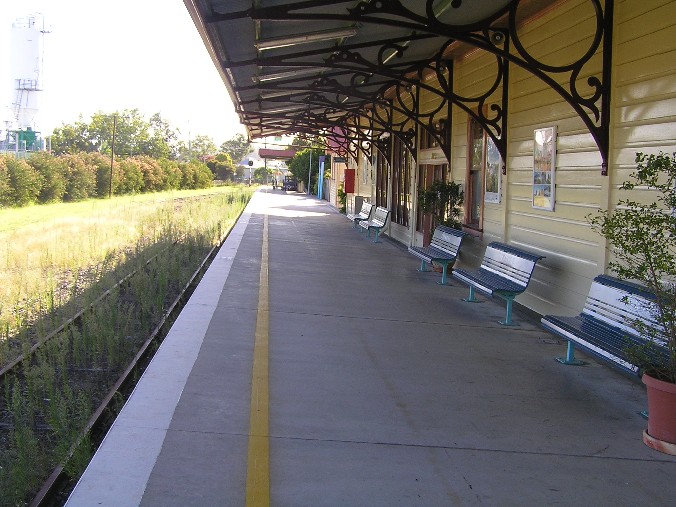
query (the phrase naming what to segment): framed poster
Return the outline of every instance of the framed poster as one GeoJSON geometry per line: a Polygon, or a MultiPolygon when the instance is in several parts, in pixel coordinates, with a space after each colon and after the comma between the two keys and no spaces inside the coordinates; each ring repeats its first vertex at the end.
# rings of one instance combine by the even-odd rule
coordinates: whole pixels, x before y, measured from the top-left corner
{"type": "Polygon", "coordinates": [[[555,181],[556,153],[556,126],[535,129],[534,136],[533,169],[532,200],[532,207],[551,211],[554,210],[555,196],[555,181]]]}
{"type": "Polygon", "coordinates": [[[485,176],[485,183],[484,202],[489,203],[500,203],[501,189],[501,174],[502,160],[498,149],[493,140],[490,136],[486,136],[487,140],[485,176]]]}

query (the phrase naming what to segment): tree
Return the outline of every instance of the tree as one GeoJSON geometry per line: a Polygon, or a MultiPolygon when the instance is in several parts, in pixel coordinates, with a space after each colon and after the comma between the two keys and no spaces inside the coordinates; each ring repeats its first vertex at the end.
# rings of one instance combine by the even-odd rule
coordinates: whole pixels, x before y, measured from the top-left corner
{"type": "Polygon", "coordinates": [[[319,156],[325,156],[325,170],[330,166],[330,161],[329,157],[325,155],[324,150],[319,148],[307,148],[297,152],[288,165],[289,170],[299,182],[303,181],[307,188],[311,189],[316,188],[317,179],[319,167],[319,156]],[[310,167],[310,153],[312,150],[312,167],[310,167]],[[310,176],[310,182],[308,186],[308,173],[310,176]]]}
{"type": "Polygon", "coordinates": [[[192,141],[190,148],[192,158],[196,158],[203,162],[205,162],[208,157],[216,154],[218,150],[212,138],[206,135],[197,135],[192,141]]]}
{"type": "Polygon", "coordinates": [[[153,152],[145,154],[155,158],[175,158],[178,154],[177,150],[178,130],[173,128],[161,117],[160,113],[156,113],[150,117],[150,124],[152,135],[151,139],[153,146],[153,152]]]}
{"type": "Polygon", "coordinates": [[[242,134],[238,134],[221,144],[220,148],[221,152],[228,154],[234,164],[239,164],[250,151],[251,143],[242,134]]]}
{"type": "Polygon", "coordinates": [[[115,132],[115,154],[121,156],[145,155],[155,158],[164,158],[175,157],[177,153],[176,141],[177,137],[176,131],[157,113],[151,117],[150,121],[146,120],[136,108],[113,113],[104,113],[100,111],[94,114],[88,124],[81,120],[72,125],[65,125],[54,130],[52,137],[52,151],[56,154],[87,152],[97,152],[110,155],[112,147],[113,129],[115,132]]]}
{"type": "Polygon", "coordinates": [[[64,124],[60,127],[55,128],[51,137],[51,148],[53,153],[57,155],[64,154],[71,154],[81,152],[90,152],[95,151],[95,147],[90,139],[88,131],[88,125],[81,120],[71,125],[64,124]]]}
{"type": "Polygon", "coordinates": [[[253,176],[254,180],[261,183],[266,182],[272,174],[272,170],[263,166],[254,169],[253,176]]]}
{"type": "Polygon", "coordinates": [[[676,213],[676,153],[652,155],[636,153],[636,171],[630,175],[631,180],[625,181],[619,189],[626,191],[634,191],[633,197],[640,192],[649,195],[639,198],[622,198],[614,210],[601,210],[595,215],[588,215],[592,229],[608,239],[613,258],[608,267],[622,279],[639,281],[655,295],[655,313],[651,316],[659,326],[653,327],[640,320],[632,322],[637,330],[653,342],[665,342],[669,355],[664,362],[655,361],[656,355],[650,353],[650,347],[645,350],[629,350],[633,362],[649,375],[667,382],[676,383],[676,213]]]}
{"type": "Polygon", "coordinates": [[[306,136],[302,137],[296,136],[292,141],[291,146],[294,147],[307,148],[318,145],[319,143],[316,138],[311,138],[306,136]]]}
{"type": "Polygon", "coordinates": [[[216,179],[225,181],[233,179],[235,174],[235,167],[231,158],[227,153],[222,152],[206,162],[206,164],[212,172],[216,179]]]}

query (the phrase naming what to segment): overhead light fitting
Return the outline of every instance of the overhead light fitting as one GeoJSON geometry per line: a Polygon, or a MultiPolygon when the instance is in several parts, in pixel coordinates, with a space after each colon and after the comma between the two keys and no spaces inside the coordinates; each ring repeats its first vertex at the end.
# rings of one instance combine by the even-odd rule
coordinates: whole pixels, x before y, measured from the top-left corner
{"type": "Polygon", "coordinates": [[[282,91],[278,91],[276,92],[264,93],[259,95],[260,99],[266,100],[267,99],[271,99],[281,97],[289,96],[300,93],[299,91],[295,90],[286,90],[282,91]]]}
{"type": "Polygon", "coordinates": [[[302,44],[351,37],[357,34],[357,28],[352,27],[342,29],[330,30],[311,32],[303,34],[290,36],[260,40],[254,42],[254,46],[259,50],[265,50],[285,47],[302,44]]]}
{"type": "Polygon", "coordinates": [[[304,105],[299,106],[293,106],[285,107],[270,109],[262,109],[258,111],[258,113],[265,114],[271,114],[291,112],[297,112],[302,111],[306,109],[304,105]]]}
{"type": "Polygon", "coordinates": [[[251,78],[255,81],[260,83],[289,78],[300,76],[304,76],[316,73],[320,70],[316,68],[298,68],[300,69],[267,74],[264,74],[251,78]]]}

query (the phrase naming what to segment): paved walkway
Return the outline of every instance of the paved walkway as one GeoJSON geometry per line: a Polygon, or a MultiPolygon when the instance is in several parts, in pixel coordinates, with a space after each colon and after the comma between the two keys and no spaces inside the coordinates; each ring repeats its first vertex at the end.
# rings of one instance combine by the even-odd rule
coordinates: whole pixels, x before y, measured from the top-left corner
{"type": "Polygon", "coordinates": [[[626,505],[674,505],[676,494],[676,459],[648,448],[641,442],[645,422],[637,412],[645,408],[644,387],[599,363],[573,368],[553,361],[565,352],[565,345],[516,312],[520,327],[505,328],[496,323],[504,316],[504,303],[463,304],[467,289],[453,280],[451,287],[436,284],[439,273],[417,273],[418,261],[388,238],[375,245],[325,202],[294,194],[270,191],[257,193],[171,331],[69,500],[68,506],[244,506],[269,501],[272,506],[295,506],[626,505]]]}

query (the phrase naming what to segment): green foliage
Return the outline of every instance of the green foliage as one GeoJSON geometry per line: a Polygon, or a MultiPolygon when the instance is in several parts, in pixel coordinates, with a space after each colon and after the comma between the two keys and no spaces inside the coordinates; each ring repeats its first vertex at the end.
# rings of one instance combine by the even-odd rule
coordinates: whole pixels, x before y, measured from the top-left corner
{"type": "MultiPolygon", "coordinates": [[[[110,192],[111,158],[99,153],[78,153],[55,156],[45,152],[37,152],[26,160],[17,160],[11,156],[0,156],[0,207],[19,206],[35,203],[48,203],[62,201],[73,202],[96,197],[108,197],[110,192]]],[[[174,189],[198,189],[210,187],[213,183],[213,173],[206,165],[196,160],[184,163],[164,158],[159,160],[146,156],[136,156],[116,160],[113,165],[113,195],[134,194],[174,189]]],[[[218,154],[219,158],[227,162],[230,158],[225,154],[218,154]]],[[[231,180],[234,173],[232,169],[224,169],[231,180]]]]}
{"type": "Polygon", "coordinates": [[[116,193],[123,194],[134,194],[141,193],[144,187],[143,174],[138,164],[132,159],[124,159],[119,162],[121,177],[119,183],[115,189],[116,193]]]}
{"type": "Polygon", "coordinates": [[[620,199],[614,211],[602,210],[595,216],[587,216],[592,228],[607,239],[613,255],[608,267],[621,278],[640,282],[656,295],[656,313],[653,317],[663,329],[659,334],[652,328],[639,321],[631,323],[641,334],[653,340],[660,338],[667,341],[670,359],[667,364],[656,364],[650,359],[651,355],[633,351],[637,366],[653,376],[676,384],[676,154],[647,155],[638,152],[636,156],[637,169],[621,187],[622,191],[633,191],[632,198],[620,199]],[[645,198],[638,201],[639,194],[644,194],[645,198]]]}
{"type": "Polygon", "coordinates": [[[253,176],[255,181],[259,183],[263,183],[270,180],[273,172],[271,168],[259,167],[254,169],[253,176]]]}
{"type": "Polygon", "coordinates": [[[67,184],[64,200],[70,202],[82,200],[96,196],[96,190],[97,186],[95,169],[90,165],[86,161],[82,154],[75,154],[73,155],[67,155],[62,158],[66,166],[67,184]]]}
{"type": "Polygon", "coordinates": [[[180,163],[179,167],[182,173],[181,188],[188,189],[194,189],[207,188],[213,184],[213,175],[210,169],[204,164],[196,160],[190,162],[180,163]]]}
{"type": "Polygon", "coordinates": [[[306,188],[316,188],[316,184],[319,170],[319,156],[325,156],[325,169],[330,168],[330,156],[326,155],[323,149],[315,148],[306,148],[297,152],[288,165],[289,170],[299,182],[303,182],[306,188]],[[312,163],[310,168],[310,153],[312,153],[312,163]],[[310,180],[308,184],[308,176],[310,176],[310,180]]]}
{"type": "Polygon", "coordinates": [[[250,152],[251,144],[242,134],[236,134],[235,136],[221,144],[220,149],[221,151],[229,156],[233,164],[236,164],[243,160],[246,155],[250,152]]]}
{"type": "Polygon", "coordinates": [[[55,157],[49,153],[45,152],[37,152],[27,159],[28,164],[30,165],[41,175],[43,184],[41,187],[38,199],[40,203],[58,202],[62,201],[66,192],[67,180],[67,167],[63,160],[55,157]]]}
{"type": "Polygon", "coordinates": [[[215,155],[218,151],[218,150],[212,138],[205,135],[198,135],[191,141],[189,159],[195,158],[203,162],[205,162],[210,157],[215,155]]]}
{"type": "Polygon", "coordinates": [[[463,201],[463,193],[457,183],[453,182],[445,182],[437,180],[427,189],[418,189],[418,204],[423,213],[432,213],[434,216],[435,225],[443,225],[458,229],[461,229],[460,217],[463,201]]]}
{"type": "Polygon", "coordinates": [[[4,183],[0,183],[0,204],[11,206],[24,206],[38,202],[38,198],[43,184],[43,179],[40,173],[36,170],[24,160],[16,159],[10,156],[0,157],[0,170],[3,174],[0,179],[4,183]]]}
{"type": "Polygon", "coordinates": [[[91,152],[95,151],[95,144],[90,138],[88,130],[88,125],[82,121],[79,121],[74,124],[69,125],[65,125],[55,128],[51,137],[51,148],[53,153],[58,154],[72,154],[82,152],[91,152]]]}
{"type": "Polygon", "coordinates": [[[344,185],[342,182],[338,189],[337,193],[339,205],[339,211],[342,213],[346,213],[347,194],[345,193],[344,189],[344,185]]]}
{"type": "Polygon", "coordinates": [[[235,166],[232,159],[228,153],[221,152],[206,162],[206,164],[212,172],[215,179],[226,181],[234,179],[235,171],[235,166]]]}
{"type": "Polygon", "coordinates": [[[182,174],[179,165],[176,161],[164,158],[159,160],[158,162],[163,172],[163,190],[172,190],[181,188],[182,174]]]}
{"type": "Polygon", "coordinates": [[[114,150],[116,155],[124,156],[145,155],[155,158],[172,157],[177,154],[176,144],[177,136],[176,132],[157,112],[147,121],[136,108],[113,113],[96,112],[88,124],[81,120],[71,125],[64,125],[54,130],[51,143],[52,151],[57,154],[88,152],[97,152],[110,155],[112,149],[113,129],[115,132],[115,141],[114,150]]]}

